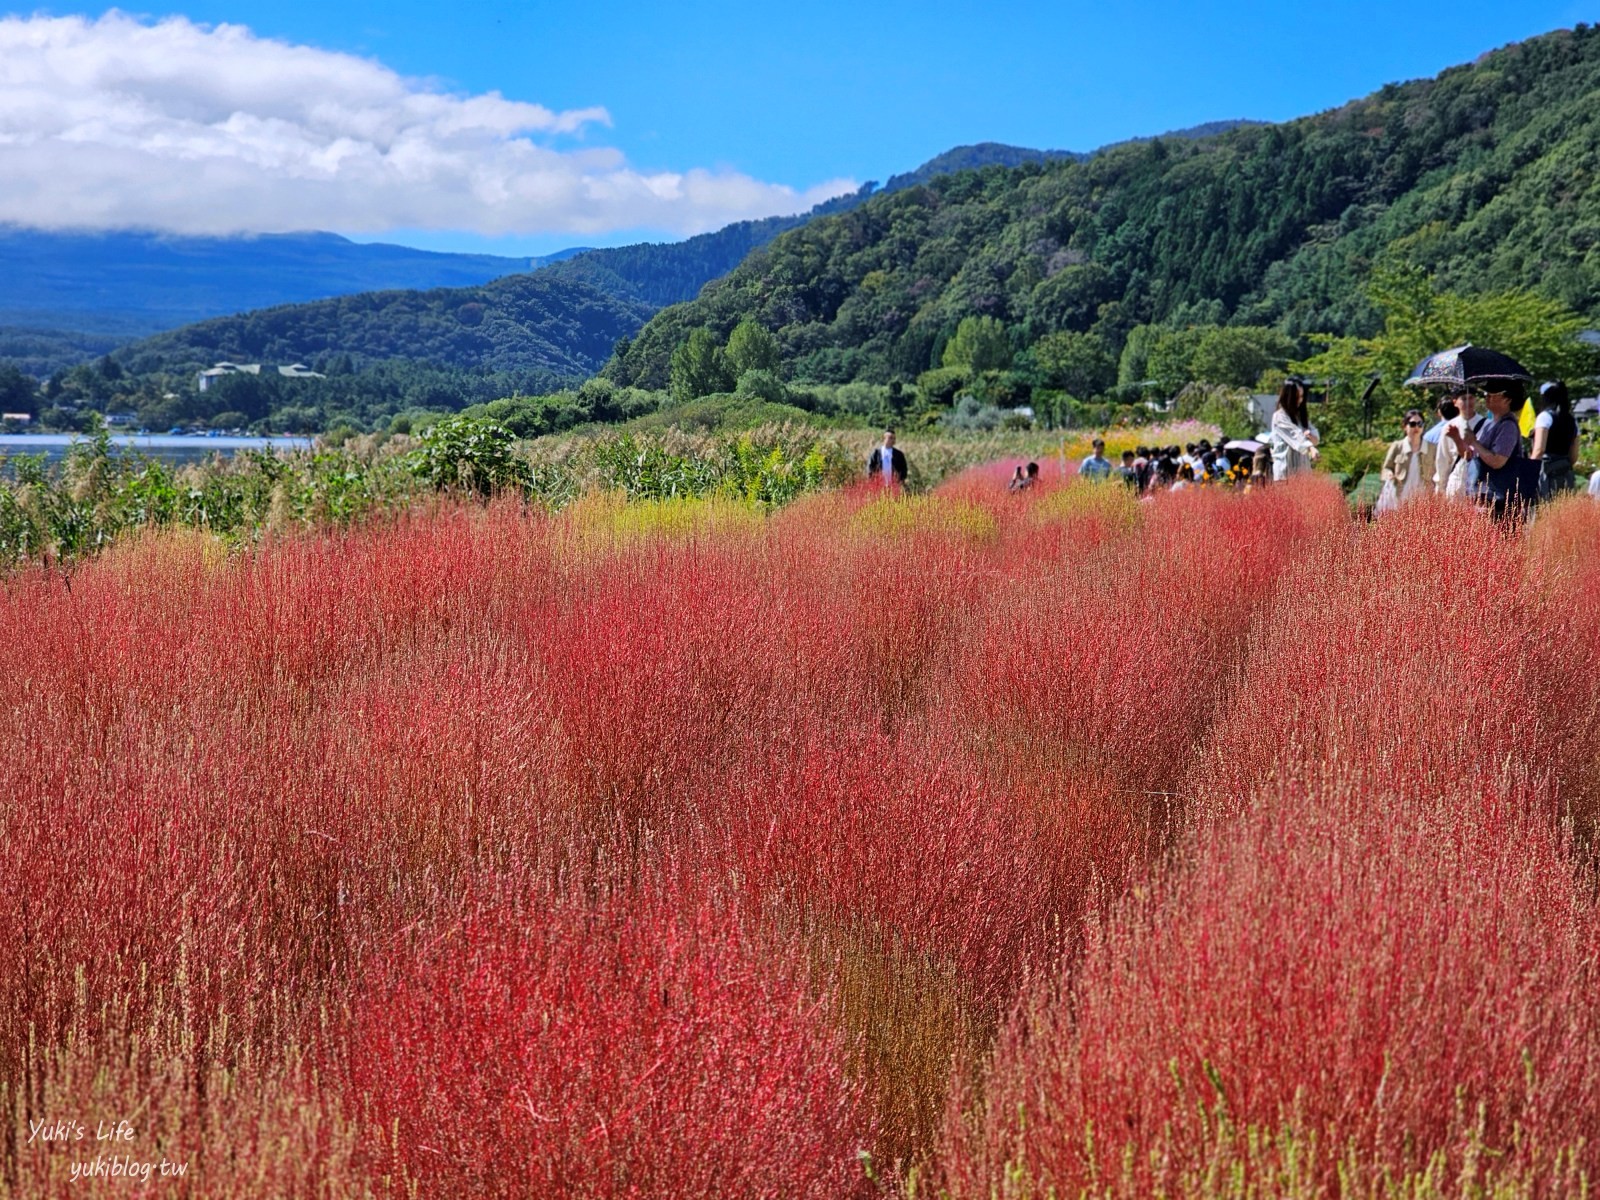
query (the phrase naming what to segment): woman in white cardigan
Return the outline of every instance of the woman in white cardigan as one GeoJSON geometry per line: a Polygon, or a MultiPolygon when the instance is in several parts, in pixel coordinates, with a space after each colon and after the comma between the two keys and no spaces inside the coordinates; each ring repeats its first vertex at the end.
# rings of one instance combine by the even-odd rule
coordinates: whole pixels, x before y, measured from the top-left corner
{"type": "Polygon", "coordinates": [[[1273,414],[1270,426],[1273,462],[1273,480],[1279,481],[1309,468],[1319,457],[1319,433],[1309,420],[1305,385],[1297,379],[1284,381],[1280,388],[1277,408],[1273,414]]]}

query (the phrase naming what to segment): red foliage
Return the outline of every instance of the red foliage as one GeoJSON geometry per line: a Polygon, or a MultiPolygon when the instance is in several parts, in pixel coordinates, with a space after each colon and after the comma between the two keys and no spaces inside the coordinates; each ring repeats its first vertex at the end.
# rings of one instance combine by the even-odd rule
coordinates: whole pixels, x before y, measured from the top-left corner
{"type": "Polygon", "coordinates": [[[1540,599],[1519,541],[1453,508],[1414,506],[1350,542],[1326,542],[1287,573],[1269,605],[1238,694],[1189,779],[1206,816],[1169,869],[1108,920],[1076,977],[1040,985],[997,1048],[983,1105],[969,1120],[952,1114],[940,1167],[954,1195],[989,1195],[997,1179],[1021,1193],[1109,1186],[1131,1195],[1192,1190],[1218,1170],[1318,1187],[1378,1188],[1384,1179],[1485,1177],[1556,1193],[1600,1167],[1592,1117],[1600,1108],[1600,1021],[1592,1004],[1598,926],[1591,886],[1577,871],[1562,827],[1556,777],[1564,714],[1539,701],[1540,599]]]}
{"type": "Polygon", "coordinates": [[[394,1194],[523,1197],[846,1197],[871,1188],[857,1155],[872,1143],[859,1086],[843,1076],[843,1046],[796,970],[743,938],[726,913],[691,905],[687,911],[648,893],[589,902],[578,896],[547,898],[523,906],[478,909],[444,931],[419,930],[376,965],[359,999],[348,1053],[354,1092],[372,1098],[374,1125],[401,1168],[389,1183],[394,1194]]]}
{"type": "MultiPolygon", "coordinates": [[[[1021,1183],[1173,1189],[1225,1160],[1256,1180],[1285,1165],[1284,1129],[1317,1145],[1292,1163],[1318,1183],[1488,1162],[1502,1178],[1550,1187],[1593,1164],[1597,1034],[1586,1003],[1598,942],[1584,862],[1600,808],[1600,588],[1593,507],[1559,506],[1508,539],[1463,510],[1414,506],[1367,530],[1350,524],[1335,488],[1310,479],[1240,497],[1197,488],[1142,504],[1120,489],[1047,482],[1019,496],[978,472],[933,497],[815,496],[738,529],[597,532],[593,516],[449,508],[353,535],[297,540],[227,556],[203,540],[155,539],[61,575],[15,576],[0,590],[0,677],[16,744],[0,765],[0,1080],[25,1119],[71,1104],[146,1104],[171,1142],[212,1158],[198,1185],[210,1194],[404,1187],[440,1194],[834,1194],[859,1185],[858,1149],[879,1163],[927,1151],[954,1060],[957,1098],[1009,1012],[982,1103],[948,1129],[939,1169],[958,1191],[987,1195],[1021,1183]],[[272,1157],[251,1180],[225,1164],[272,1157]]],[[[28,1158],[14,1122],[0,1124],[0,1187],[49,1193],[53,1158],[28,1158]]]]}

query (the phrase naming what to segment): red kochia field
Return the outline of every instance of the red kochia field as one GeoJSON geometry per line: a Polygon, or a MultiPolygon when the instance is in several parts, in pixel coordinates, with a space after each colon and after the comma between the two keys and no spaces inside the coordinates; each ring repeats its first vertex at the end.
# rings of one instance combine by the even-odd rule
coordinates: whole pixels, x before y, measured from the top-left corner
{"type": "Polygon", "coordinates": [[[999,475],[975,471],[927,498],[816,495],[766,518],[736,506],[583,501],[554,518],[508,505],[442,508],[361,532],[284,541],[244,554],[176,534],[125,545],[71,572],[23,572],[0,583],[0,705],[9,735],[0,784],[0,1196],[1001,1197],[1579,1195],[1600,1182],[1600,935],[1592,855],[1600,802],[1600,507],[1569,500],[1509,536],[1460,508],[1419,504],[1370,526],[1352,524],[1336,491],[1312,479],[1246,496],[1193,490],[1142,505],[1117,487],[1067,486],[1011,497],[999,475]]]}

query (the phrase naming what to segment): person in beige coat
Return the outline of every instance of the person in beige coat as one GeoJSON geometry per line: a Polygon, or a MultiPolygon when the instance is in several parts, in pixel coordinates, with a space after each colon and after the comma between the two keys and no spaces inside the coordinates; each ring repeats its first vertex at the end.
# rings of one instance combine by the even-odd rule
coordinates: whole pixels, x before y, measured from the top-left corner
{"type": "Polygon", "coordinates": [[[1404,436],[1389,445],[1382,465],[1381,480],[1394,485],[1399,503],[1403,503],[1423,495],[1430,494],[1434,490],[1436,464],[1435,460],[1436,448],[1423,439],[1424,419],[1420,409],[1410,409],[1404,417],[1404,436]]]}

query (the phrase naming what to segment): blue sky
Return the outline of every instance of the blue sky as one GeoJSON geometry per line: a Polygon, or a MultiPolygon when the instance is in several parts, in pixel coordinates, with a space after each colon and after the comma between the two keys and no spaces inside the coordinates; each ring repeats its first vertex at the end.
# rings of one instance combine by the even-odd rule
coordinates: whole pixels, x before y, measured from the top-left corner
{"type": "Polygon", "coordinates": [[[16,54],[42,40],[55,56],[21,83],[40,92],[36,105],[0,113],[0,171],[40,177],[29,209],[0,210],[0,219],[26,220],[33,210],[79,224],[172,221],[189,229],[330,227],[362,238],[519,254],[684,234],[740,217],[801,208],[827,192],[908,169],[951,146],[983,140],[1077,150],[1221,118],[1289,119],[1337,105],[1390,82],[1433,74],[1505,43],[1600,16],[1600,5],[1525,0],[1297,5],[1278,3],[858,3],[818,0],[802,5],[616,3],[440,5],[238,0],[154,11],[130,19],[151,36],[130,38],[128,19],[59,6],[10,13],[11,46],[0,45],[0,84],[18,94],[16,54]],[[75,124],[54,124],[63,88],[88,88],[116,118],[85,104],[75,124]],[[116,182],[115,167],[136,180],[171,177],[148,198],[116,182]],[[30,128],[51,113],[20,159],[2,135],[30,128]],[[273,96],[271,80],[290,78],[298,97],[273,96]],[[381,115],[386,104],[409,114],[394,130],[381,115]],[[95,188],[123,196],[91,205],[81,197],[95,188]],[[54,178],[78,181],[75,194],[52,192],[54,178]],[[122,53],[145,56],[145,65],[105,62],[122,53]],[[246,27],[224,45],[216,26],[246,27]],[[155,64],[237,64],[181,70],[155,64]],[[48,18],[87,17],[71,29],[48,18]]]}

